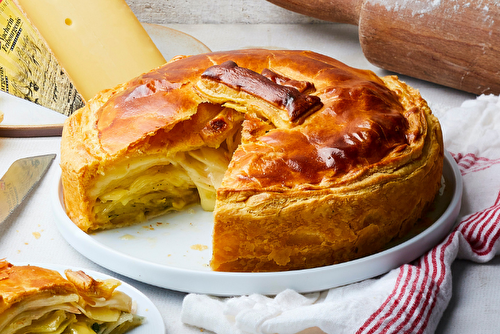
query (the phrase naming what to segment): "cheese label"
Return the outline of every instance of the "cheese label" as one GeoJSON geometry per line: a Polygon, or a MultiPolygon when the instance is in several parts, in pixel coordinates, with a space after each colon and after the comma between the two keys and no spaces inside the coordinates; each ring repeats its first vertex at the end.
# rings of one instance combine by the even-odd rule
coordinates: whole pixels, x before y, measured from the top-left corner
{"type": "Polygon", "coordinates": [[[8,93],[25,99],[66,115],[69,115],[86,104],[84,100],[65,71],[61,66],[43,39],[23,14],[21,10],[10,0],[1,0],[0,5],[0,89],[8,93]]]}

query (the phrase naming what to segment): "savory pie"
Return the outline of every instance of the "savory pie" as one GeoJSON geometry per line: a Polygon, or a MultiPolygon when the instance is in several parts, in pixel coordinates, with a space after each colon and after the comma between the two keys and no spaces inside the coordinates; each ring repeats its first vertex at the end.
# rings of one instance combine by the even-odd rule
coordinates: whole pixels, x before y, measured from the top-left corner
{"type": "Polygon", "coordinates": [[[329,57],[309,51],[277,51],[250,49],[175,58],[166,64],[117,87],[101,92],[83,108],[68,118],[64,127],[61,148],[62,181],[67,212],[72,221],[86,233],[133,224],[172,210],[181,210],[190,204],[200,202],[204,210],[214,210],[213,255],[210,266],[217,271],[274,271],[310,268],[347,261],[376,252],[412,229],[432,202],[441,184],[443,157],[442,133],[438,121],[418,92],[393,76],[379,77],[370,71],[355,69],[329,57]]]}
{"type": "Polygon", "coordinates": [[[0,260],[0,333],[7,334],[42,333],[73,334],[122,334],[138,326],[143,322],[143,318],[134,314],[133,300],[127,295],[115,289],[122,283],[116,279],[96,280],[81,271],[65,270],[66,279],[57,271],[36,266],[15,266],[4,260],[0,260]]]}

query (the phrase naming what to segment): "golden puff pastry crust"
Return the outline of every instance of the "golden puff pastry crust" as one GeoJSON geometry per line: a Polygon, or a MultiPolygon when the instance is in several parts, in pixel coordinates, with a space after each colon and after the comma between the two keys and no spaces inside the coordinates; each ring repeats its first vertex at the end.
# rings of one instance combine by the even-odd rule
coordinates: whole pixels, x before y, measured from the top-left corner
{"type": "Polygon", "coordinates": [[[131,224],[170,210],[178,210],[200,199],[205,210],[214,209],[213,255],[210,265],[216,271],[281,271],[316,267],[347,261],[379,251],[391,241],[406,234],[418,221],[433,200],[440,186],[443,162],[442,134],[438,121],[418,92],[393,76],[380,78],[370,71],[355,69],[324,55],[308,51],[276,51],[252,49],[180,57],[127,83],[103,92],[67,120],[63,131],[61,163],[66,208],[69,216],[80,228],[87,232],[131,224]]]}
{"type": "Polygon", "coordinates": [[[59,295],[65,295],[76,294],[76,289],[71,283],[63,278],[59,272],[35,266],[14,266],[3,259],[0,263],[0,315],[8,309],[24,299],[40,293],[46,292],[50,294],[59,295]]]}

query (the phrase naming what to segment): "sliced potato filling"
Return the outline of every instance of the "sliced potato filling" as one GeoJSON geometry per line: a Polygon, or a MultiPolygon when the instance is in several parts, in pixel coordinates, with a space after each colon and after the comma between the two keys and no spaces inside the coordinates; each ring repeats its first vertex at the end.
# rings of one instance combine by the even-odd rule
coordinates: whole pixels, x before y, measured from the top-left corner
{"type": "Polygon", "coordinates": [[[223,176],[229,164],[229,151],[224,144],[217,149],[206,147],[191,151],[178,153],[173,157],[168,158],[152,156],[138,158],[119,168],[114,169],[113,174],[107,174],[101,177],[90,194],[96,196],[95,204],[93,210],[97,221],[103,228],[129,225],[174,210],[179,210],[192,203],[201,202],[202,209],[212,211],[215,205],[216,190],[221,184],[223,176]]]}
{"type": "Polygon", "coordinates": [[[48,292],[47,293],[39,294],[25,299],[17,304],[16,307],[11,308],[1,314],[0,319],[0,333],[5,334],[15,333],[21,328],[28,326],[33,322],[43,318],[47,314],[59,309],[62,310],[72,312],[78,312],[78,309],[75,304],[79,298],[77,294],[54,296],[48,292]]]}
{"type": "Polygon", "coordinates": [[[76,314],[66,312],[62,310],[57,310],[52,312],[44,314],[41,318],[34,320],[31,324],[20,329],[14,332],[16,334],[41,333],[67,333],[66,330],[70,324],[76,321],[76,314]]]}
{"type": "Polygon", "coordinates": [[[40,333],[63,334],[122,334],[142,323],[143,318],[132,313],[130,297],[119,291],[113,291],[110,299],[99,298],[102,306],[94,307],[87,304],[76,294],[64,296],[55,296],[49,293],[38,295],[21,302],[3,314],[0,325],[0,333],[5,334],[17,334],[40,333]]]}

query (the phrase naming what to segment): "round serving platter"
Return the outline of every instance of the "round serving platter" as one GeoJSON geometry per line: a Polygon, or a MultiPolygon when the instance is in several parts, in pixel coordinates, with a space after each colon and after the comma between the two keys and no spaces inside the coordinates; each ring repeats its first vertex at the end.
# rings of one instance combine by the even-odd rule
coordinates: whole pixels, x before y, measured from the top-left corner
{"type": "Polygon", "coordinates": [[[301,293],[323,290],[375,277],[416,259],[440,242],[450,231],[454,225],[460,210],[463,185],[460,172],[454,160],[449,153],[445,152],[443,172],[443,186],[427,216],[433,223],[427,228],[406,240],[396,243],[384,251],[349,262],[317,268],[282,272],[258,273],[237,273],[215,272],[208,267],[212,252],[211,243],[213,220],[212,213],[203,211],[198,205],[181,212],[168,214],[134,226],[89,234],[84,233],[69,219],[65,212],[60,174],[54,179],[54,189],[51,195],[58,229],[71,246],[83,255],[101,266],[120,274],[142,282],[169,289],[191,293],[201,293],[222,296],[242,295],[256,293],[270,295],[276,294],[286,289],[292,289],[301,293]]]}

